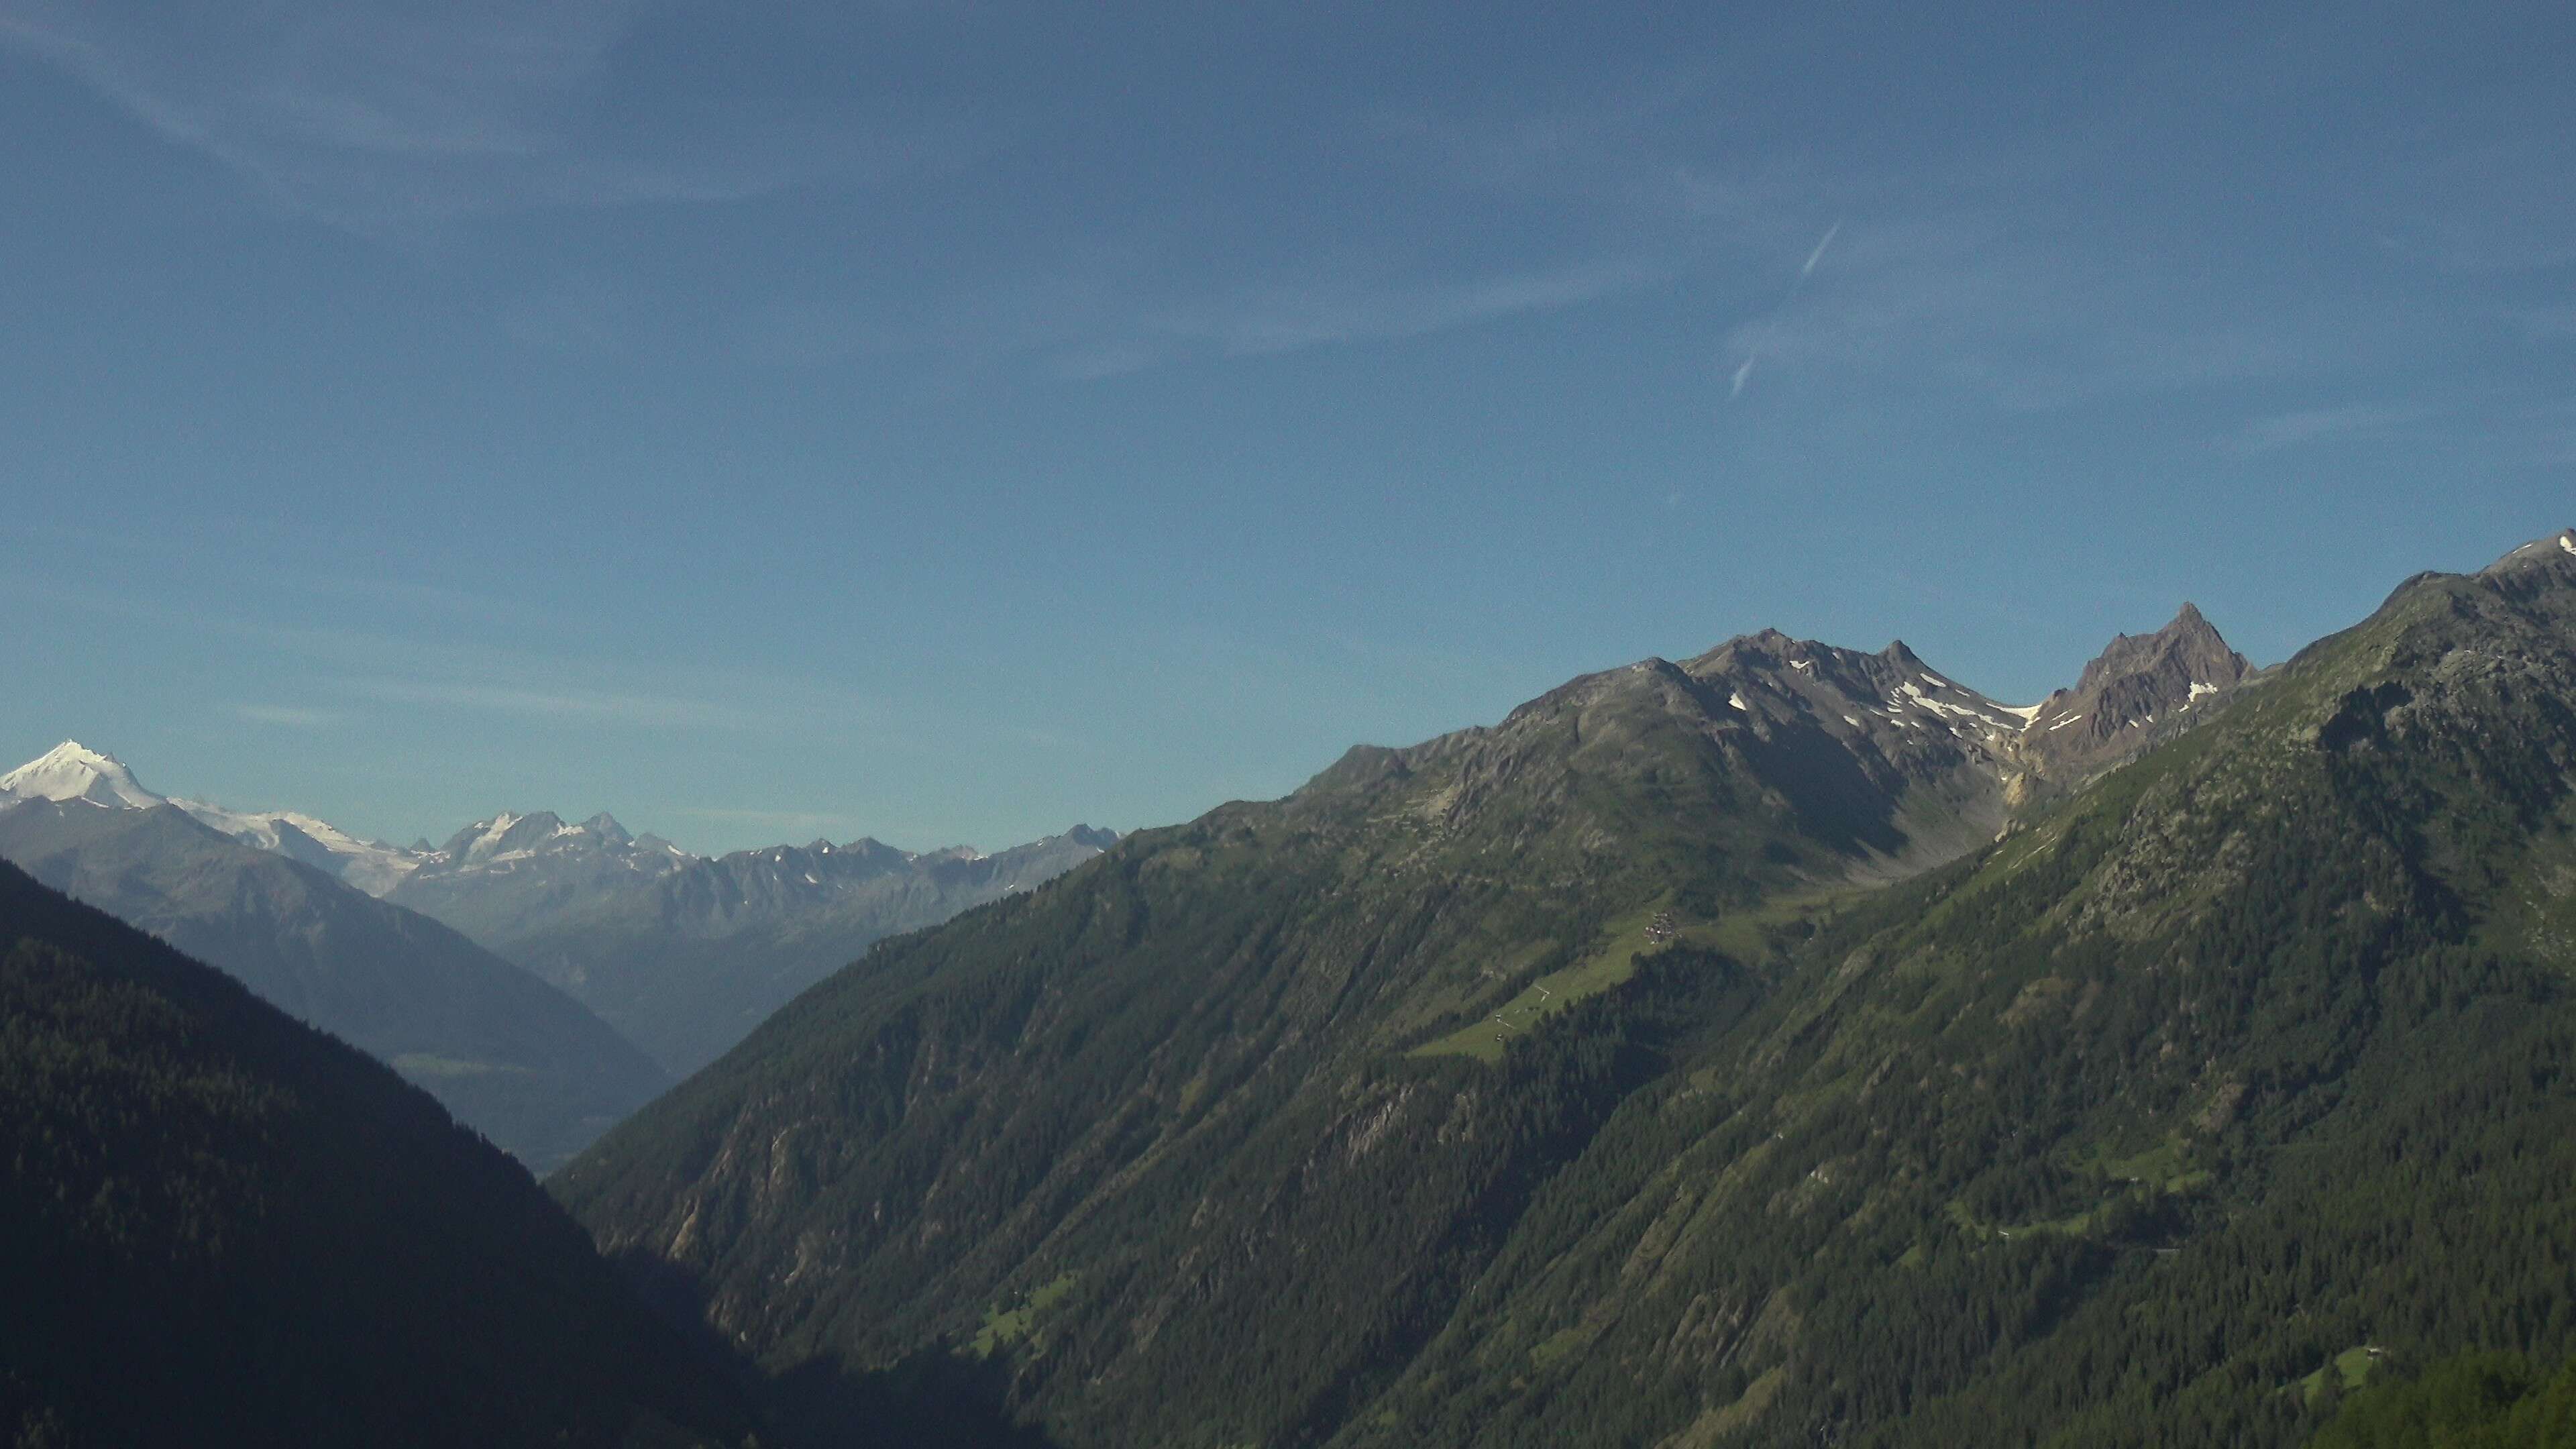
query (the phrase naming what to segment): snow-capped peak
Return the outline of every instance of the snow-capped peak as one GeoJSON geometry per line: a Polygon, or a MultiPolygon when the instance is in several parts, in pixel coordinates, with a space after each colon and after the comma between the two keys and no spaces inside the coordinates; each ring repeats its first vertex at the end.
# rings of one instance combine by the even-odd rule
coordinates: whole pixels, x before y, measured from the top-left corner
{"type": "Polygon", "coordinates": [[[508,874],[533,869],[531,861],[602,861],[656,872],[695,858],[655,836],[632,836],[613,816],[603,811],[575,825],[548,811],[526,812],[506,811],[466,826],[436,850],[425,854],[425,862],[447,874],[491,868],[508,874]]]}
{"type": "Polygon", "coordinates": [[[68,740],[40,758],[0,777],[0,808],[37,799],[61,802],[79,800],[110,809],[145,809],[171,804],[210,828],[255,847],[310,864],[375,895],[387,891],[417,864],[419,853],[364,840],[319,819],[291,811],[244,812],[193,799],[163,797],[141,786],[129,768],[116,758],[68,740]]]}
{"type": "Polygon", "coordinates": [[[164,803],[164,799],[141,786],[127,766],[117,759],[68,740],[42,756],[0,777],[0,795],[16,800],[44,799],[54,801],[81,800],[114,809],[145,809],[164,803]]]}
{"type": "Polygon", "coordinates": [[[258,848],[315,866],[371,895],[382,896],[418,867],[427,852],[364,839],[316,817],[293,811],[237,811],[206,801],[174,798],[171,802],[208,827],[258,848]]]}

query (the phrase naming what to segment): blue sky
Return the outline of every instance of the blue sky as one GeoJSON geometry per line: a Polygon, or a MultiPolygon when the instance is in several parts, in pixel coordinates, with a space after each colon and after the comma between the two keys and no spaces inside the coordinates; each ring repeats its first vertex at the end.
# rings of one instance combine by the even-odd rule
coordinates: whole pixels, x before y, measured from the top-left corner
{"type": "Polygon", "coordinates": [[[826,835],[995,846],[1085,821],[1130,829],[1289,789],[1356,741],[1403,742],[1494,717],[1568,676],[1766,626],[1870,649],[1900,635],[1943,671],[2015,702],[2067,680],[2111,632],[2157,627],[2188,597],[2261,661],[2355,619],[2418,568],[2470,568],[2576,516],[2576,15],[2562,5],[2439,7],[1777,7],[904,3],[146,4],[0,0],[0,497],[10,649],[0,745],[29,757],[67,735],[122,754],[155,788],[312,812],[400,840],[506,808],[613,812],[700,850],[826,835]]]}

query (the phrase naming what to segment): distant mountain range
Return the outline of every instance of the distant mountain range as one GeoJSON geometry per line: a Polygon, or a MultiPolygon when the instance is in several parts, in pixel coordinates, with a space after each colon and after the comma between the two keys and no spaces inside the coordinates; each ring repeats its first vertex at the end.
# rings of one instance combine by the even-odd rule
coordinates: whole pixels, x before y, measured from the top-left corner
{"type": "Polygon", "coordinates": [[[606,813],[574,826],[549,813],[503,814],[460,830],[442,848],[371,841],[297,811],[247,812],[150,791],[115,757],[68,742],[0,778],[0,856],[238,975],[269,999],[394,1063],[472,1123],[542,1168],[557,1162],[673,1080],[722,1053],[786,1000],[886,935],[937,923],[973,905],[1026,889],[1096,854],[1116,836],[1084,827],[988,857],[963,847],[914,854],[868,840],[695,857],[652,835],[632,837],[606,813]]]}
{"type": "MultiPolygon", "coordinates": [[[[213,828],[199,814],[144,790],[121,761],[68,744],[0,779],[0,855],[37,878],[233,974],[265,999],[377,1056],[433,1093],[463,1120],[541,1169],[549,1168],[668,1085],[671,1078],[625,1038],[573,999],[432,919],[367,895],[318,867],[213,828]]],[[[296,828],[288,843],[319,838],[296,828]]]]}
{"type": "Polygon", "coordinates": [[[313,867],[374,895],[381,895],[416,866],[420,852],[358,838],[320,819],[290,811],[238,812],[205,802],[161,796],[142,787],[123,762],[68,740],[46,754],[0,777],[0,809],[15,800],[79,801],[111,809],[145,809],[168,804],[222,834],[313,867]]]}
{"type": "Polygon", "coordinates": [[[1100,853],[1118,837],[1086,826],[988,856],[960,846],[915,854],[871,839],[747,850],[712,859],[689,855],[652,836],[631,837],[605,813],[577,825],[540,813],[502,816],[470,826],[419,861],[386,898],[445,922],[574,995],[642,1046],[669,1070],[682,1076],[718,1056],[789,999],[885,936],[938,923],[972,906],[1028,889],[1100,853]]]}
{"type": "Polygon", "coordinates": [[[2156,634],[2116,639],[2073,685],[2032,706],[2005,706],[1934,671],[1900,643],[1870,654],[1768,633],[1580,677],[1483,726],[1404,748],[1358,747],[1293,794],[1137,834],[1047,885],[870,950],[558,1173],[556,1193],[642,1281],[687,1285],[709,1328],[771,1368],[961,1352],[984,1365],[1012,1412],[1068,1445],[1556,1446],[2294,1446],[2324,1420],[2345,1383],[2470,1346],[2558,1357],[2576,1349],[2576,1196],[2576,619],[2576,531],[2546,537],[2478,573],[2410,579],[2367,621],[2257,672],[2190,607],[2156,634]]]}

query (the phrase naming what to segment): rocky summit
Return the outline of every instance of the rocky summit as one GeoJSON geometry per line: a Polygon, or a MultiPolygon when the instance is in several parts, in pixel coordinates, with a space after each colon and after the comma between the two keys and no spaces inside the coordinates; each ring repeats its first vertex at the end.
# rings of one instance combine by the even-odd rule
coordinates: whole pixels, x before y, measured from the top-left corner
{"type": "Polygon", "coordinates": [[[2255,676],[2255,670],[2190,603],[2185,603],[2173,621],[2150,636],[2120,635],[2086,667],[2073,687],[2056,691],[2038,706],[2016,738],[2011,755],[2035,776],[2060,785],[2072,784],[2133,754],[2153,740],[2180,732],[2222,704],[2229,694],[2255,676]]]}

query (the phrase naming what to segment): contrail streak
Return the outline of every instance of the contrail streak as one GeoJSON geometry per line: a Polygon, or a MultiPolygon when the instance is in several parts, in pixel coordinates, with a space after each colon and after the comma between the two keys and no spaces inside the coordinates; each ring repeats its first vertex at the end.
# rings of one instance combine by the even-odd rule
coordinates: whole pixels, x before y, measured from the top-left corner
{"type": "Polygon", "coordinates": [[[1800,270],[1799,277],[1800,282],[1813,273],[1838,233],[1841,223],[1839,219],[1830,226],[1808,256],[1800,270]]]}
{"type": "Polygon", "coordinates": [[[1770,344],[1777,331],[1781,315],[1794,303],[1805,282],[1816,270],[1839,232],[1843,220],[1837,219],[1827,229],[1809,253],[1781,299],[1766,319],[1761,334],[1733,374],[1728,397],[1730,402],[1741,396],[1747,385],[1760,355],[1770,344]]]}

